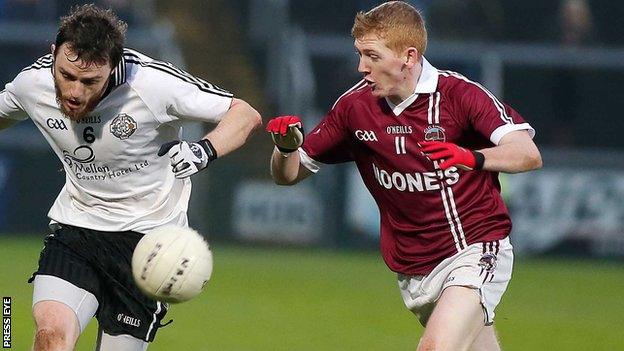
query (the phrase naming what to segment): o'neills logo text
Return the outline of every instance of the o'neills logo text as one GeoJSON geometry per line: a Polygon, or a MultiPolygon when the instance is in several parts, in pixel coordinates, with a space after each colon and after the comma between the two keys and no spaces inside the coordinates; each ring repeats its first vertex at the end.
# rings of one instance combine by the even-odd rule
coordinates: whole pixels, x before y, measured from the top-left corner
{"type": "Polygon", "coordinates": [[[411,173],[389,172],[379,168],[374,164],[372,164],[376,180],[382,186],[387,189],[395,189],[402,192],[417,192],[439,190],[442,188],[442,184],[451,185],[456,184],[459,180],[459,174],[455,166],[443,171],[441,169],[434,172],[417,172],[411,173]]]}
{"type": "Polygon", "coordinates": [[[398,125],[395,125],[391,126],[387,126],[386,129],[387,134],[411,134],[413,130],[411,126],[398,125]]]}
{"type": "Polygon", "coordinates": [[[88,116],[76,121],[77,124],[97,124],[102,122],[100,114],[95,116],[88,116]]]}
{"type": "Polygon", "coordinates": [[[136,327],[140,327],[141,323],[141,320],[137,318],[126,315],[120,312],[117,316],[117,320],[120,322],[130,326],[136,327]]]}

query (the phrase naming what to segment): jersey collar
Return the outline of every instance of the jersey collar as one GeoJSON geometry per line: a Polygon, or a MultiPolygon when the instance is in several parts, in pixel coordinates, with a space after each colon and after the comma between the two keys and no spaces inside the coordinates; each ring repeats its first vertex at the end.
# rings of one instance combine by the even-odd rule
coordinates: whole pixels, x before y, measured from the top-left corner
{"type": "Polygon", "coordinates": [[[401,113],[416,100],[419,94],[428,94],[436,92],[438,81],[438,70],[429,63],[423,55],[422,60],[422,70],[417,83],[413,94],[396,106],[387,98],[384,99],[397,117],[401,113]]]}
{"type": "Polygon", "coordinates": [[[126,63],[123,54],[119,63],[113,70],[111,73],[111,77],[110,86],[113,88],[117,87],[125,83],[126,81],[126,63]]]}
{"type": "Polygon", "coordinates": [[[117,66],[112,70],[109,83],[106,90],[103,95],[101,99],[103,99],[110,94],[112,90],[126,82],[126,65],[125,58],[122,56],[121,60],[117,66]]]}
{"type": "Polygon", "coordinates": [[[434,93],[436,90],[438,82],[438,70],[429,63],[423,55],[423,61],[421,74],[419,78],[415,89],[415,93],[434,93]]]}

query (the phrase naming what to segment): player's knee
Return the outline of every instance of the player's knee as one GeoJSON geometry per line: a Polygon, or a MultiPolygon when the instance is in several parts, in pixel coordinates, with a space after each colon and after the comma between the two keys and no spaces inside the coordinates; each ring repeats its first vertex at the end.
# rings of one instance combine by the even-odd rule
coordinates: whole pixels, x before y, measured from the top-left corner
{"type": "Polygon", "coordinates": [[[76,318],[72,310],[65,305],[54,301],[44,301],[36,304],[33,308],[33,316],[35,320],[36,330],[33,350],[37,351],[44,350],[51,350],[55,351],[60,350],[72,350],[79,333],[76,318]]]}
{"type": "Polygon", "coordinates": [[[432,337],[427,336],[423,336],[420,341],[418,345],[417,351],[445,351],[449,350],[437,339],[432,337]]]}
{"type": "Polygon", "coordinates": [[[48,327],[38,328],[38,329],[35,335],[34,347],[34,351],[43,351],[70,350],[73,346],[71,341],[67,337],[60,329],[48,327]]]}

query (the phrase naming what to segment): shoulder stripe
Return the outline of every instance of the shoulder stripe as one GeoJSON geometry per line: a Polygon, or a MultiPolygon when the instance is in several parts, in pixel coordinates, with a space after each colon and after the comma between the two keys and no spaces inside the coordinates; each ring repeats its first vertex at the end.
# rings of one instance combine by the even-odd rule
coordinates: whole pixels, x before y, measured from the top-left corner
{"type": "Polygon", "coordinates": [[[52,67],[53,61],[52,54],[48,54],[38,59],[31,65],[23,69],[22,72],[25,71],[33,69],[37,69],[48,68],[52,67]]]}
{"type": "Polygon", "coordinates": [[[362,88],[367,86],[367,84],[365,80],[363,79],[357,83],[352,87],[340,96],[338,98],[333,105],[331,109],[332,110],[333,110],[340,100],[347,95],[354,91],[356,91],[362,88]]]}
{"type": "Polygon", "coordinates": [[[176,67],[172,63],[156,60],[144,62],[139,56],[129,52],[125,52],[124,55],[127,63],[132,63],[151,68],[164,72],[196,86],[202,91],[225,97],[233,97],[233,94],[226,90],[212,84],[187,72],[176,67]]]}
{"type": "Polygon", "coordinates": [[[172,74],[177,76],[184,80],[194,84],[203,86],[206,89],[211,91],[218,92],[228,95],[228,94],[232,95],[228,91],[214,85],[206,81],[187,72],[176,67],[172,64],[167,62],[159,61],[151,61],[148,65],[158,66],[164,69],[170,70],[172,74]]]}
{"type": "Polygon", "coordinates": [[[145,61],[132,50],[126,49],[124,55],[128,56],[142,62],[141,64],[145,66],[154,65],[159,65],[165,68],[170,69],[177,73],[197,82],[197,84],[203,84],[209,89],[214,89],[230,95],[230,92],[208,82],[185,71],[177,67],[169,62],[158,60],[145,61]]]}
{"type": "Polygon", "coordinates": [[[150,62],[146,63],[142,61],[130,60],[126,60],[126,62],[138,64],[142,66],[158,70],[169,74],[182,80],[186,82],[194,85],[198,87],[202,91],[213,94],[226,97],[232,97],[234,94],[223,92],[221,88],[218,90],[207,87],[193,79],[187,76],[178,74],[169,67],[156,64],[154,62],[150,62]]]}
{"type": "Polygon", "coordinates": [[[440,74],[447,77],[451,76],[469,83],[475,85],[487,94],[493,102],[495,106],[500,113],[500,118],[507,124],[514,124],[513,120],[507,113],[503,104],[497,99],[495,95],[479,83],[471,80],[460,74],[456,72],[440,70],[440,74]]]}
{"type": "Polygon", "coordinates": [[[113,87],[117,87],[125,83],[126,81],[126,60],[125,56],[122,56],[120,61],[116,67],[113,70],[112,75],[111,73],[112,79],[112,83],[113,87]]]}
{"type": "Polygon", "coordinates": [[[204,89],[205,91],[217,94],[222,96],[231,97],[232,95],[231,93],[206,81],[176,67],[169,63],[158,61],[153,61],[148,65],[153,65],[167,71],[171,74],[180,78],[181,79],[197,86],[204,89]]]}

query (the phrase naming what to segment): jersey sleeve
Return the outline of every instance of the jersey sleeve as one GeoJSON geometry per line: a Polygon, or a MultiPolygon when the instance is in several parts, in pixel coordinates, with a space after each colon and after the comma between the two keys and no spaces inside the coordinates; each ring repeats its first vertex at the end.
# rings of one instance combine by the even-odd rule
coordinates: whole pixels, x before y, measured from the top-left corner
{"type": "Polygon", "coordinates": [[[219,122],[231,106],[233,97],[231,93],[186,72],[169,63],[154,60],[150,61],[142,62],[143,67],[135,67],[138,71],[131,83],[145,101],[155,112],[156,117],[162,124],[182,119],[187,119],[214,123],[219,122]]]}
{"type": "Polygon", "coordinates": [[[5,118],[15,120],[24,120],[28,118],[28,115],[25,107],[20,100],[20,87],[23,85],[24,75],[18,75],[15,80],[5,85],[5,89],[0,92],[0,118],[5,118]]]}
{"type": "Polygon", "coordinates": [[[489,139],[493,144],[498,145],[501,139],[507,134],[513,131],[522,130],[528,131],[532,138],[535,134],[535,131],[524,119],[520,114],[508,105],[500,101],[489,91],[477,83],[467,83],[460,102],[460,109],[467,118],[471,126],[477,131],[489,139]]]}
{"type": "Polygon", "coordinates": [[[301,163],[311,171],[316,173],[319,170],[321,163],[328,164],[342,163],[352,161],[353,158],[350,152],[347,123],[348,117],[348,108],[343,104],[339,102],[307,136],[303,145],[299,150],[301,163]]]}
{"type": "Polygon", "coordinates": [[[229,109],[232,103],[233,95],[230,93],[200,79],[197,77],[195,82],[189,82],[178,80],[171,83],[175,84],[176,88],[171,90],[175,92],[171,97],[168,108],[168,112],[172,119],[190,119],[215,123],[220,121],[223,116],[229,109]]]}

